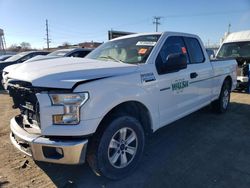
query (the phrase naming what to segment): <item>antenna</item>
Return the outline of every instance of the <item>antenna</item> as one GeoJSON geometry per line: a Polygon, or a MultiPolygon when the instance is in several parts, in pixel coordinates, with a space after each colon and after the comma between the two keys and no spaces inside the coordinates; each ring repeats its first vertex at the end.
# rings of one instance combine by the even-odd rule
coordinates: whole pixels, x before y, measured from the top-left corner
{"type": "Polygon", "coordinates": [[[231,24],[229,22],[228,27],[228,34],[230,34],[231,24]]]}

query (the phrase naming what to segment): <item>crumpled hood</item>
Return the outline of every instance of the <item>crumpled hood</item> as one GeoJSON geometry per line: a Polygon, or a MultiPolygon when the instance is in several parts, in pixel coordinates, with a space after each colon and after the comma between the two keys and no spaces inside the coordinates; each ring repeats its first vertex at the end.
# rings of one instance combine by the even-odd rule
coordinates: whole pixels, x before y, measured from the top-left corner
{"type": "Polygon", "coordinates": [[[3,72],[10,72],[10,71],[15,69],[16,68],[22,64],[14,64],[9,66],[8,66],[3,69],[3,72]]]}
{"type": "Polygon", "coordinates": [[[13,79],[30,82],[34,86],[38,87],[61,88],[70,89],[78,82],[107,77],[115,76],[132,73],[138,70],[138,66],[134,65],[117,62],[109,61],[102,61],[83,58],[78,58],[67,57],[63,58],[53,59],[31,62],[33,63],[23,63],[11,70],[8,75],[8,78],[13,79]]]}
{"type": "Polygon", "coordinates": [[[9,72],[15,69],[25,63],[31,63],[31,62],[33,63],[35,61],[47,60],[50,59],[61,58],[63,57],[55,56],[49,56],[43,55],[39,55],[34,57],[30,59],[29,59],[26,61],[22,63],[19,63],[8,66],[3,69],[3,72],[9,72]]]}

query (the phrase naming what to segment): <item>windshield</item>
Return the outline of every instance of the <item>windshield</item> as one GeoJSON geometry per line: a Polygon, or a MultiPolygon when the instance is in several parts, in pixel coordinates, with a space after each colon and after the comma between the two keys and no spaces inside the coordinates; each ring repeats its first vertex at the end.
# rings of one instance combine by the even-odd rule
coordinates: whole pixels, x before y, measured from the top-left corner
{"type": "Polygon", "coordinates": [[[106,42],[86,56],[86,58],[95,59],[106,61],[117,61],[132,64],[145,63],[148,57],[156,43],[160,37],[162,35],[143,35],[145,36],[140,36],[128,38],[120,39],[112,41],[106,42]]]}
{"type": "Polygon", "coordinates": [[[17,54],[5,60],[5,62],[14,61],[16,61],[20,59],[26,55],[30,53],[31,52],[24,52],[17,54]]]}
{"type": "Polygon", "coordinates": [[[58,50],[56,51],[55,51],[51,53],[50,53],[46,56],[61,56],[62,57],[66,55],[70,50],[58,50]]]}
{"type": "Polygon", "coordinates": [[[250,57],[250,42],[234,42],[232,43],[227,43],[223,44],[219,51],[217,55],[218,58],[238,57],[250,57]]]}

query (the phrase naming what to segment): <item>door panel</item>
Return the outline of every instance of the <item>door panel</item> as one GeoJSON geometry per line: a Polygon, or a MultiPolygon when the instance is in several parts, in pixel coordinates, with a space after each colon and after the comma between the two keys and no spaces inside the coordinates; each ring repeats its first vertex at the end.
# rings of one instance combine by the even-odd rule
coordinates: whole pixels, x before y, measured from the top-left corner
{"type": "Polygon", "coordinates": [[[213,74],[212,66],[210,64],[209,60],[206,61],[204,54],[199,42],[196,38],[180,37],[176,36],[167,38],[163,46],[156,59],[156,65],[157,71],[159,75],[158,82],[159,92],[158,96],[159,102],[160,126],[161,127],[182,117],[198,109],[211,101],[211,92],[212,80],[211,78],[213,74]],[[159,65],[163,64],[165,59],[170,53],[181,53],[185,54],[188,60],[188,65],[186,69],[180,70],[178,72],[168,73],[161,72],[159,65]]]}
{"type": "Polygon", "coordinates": [[[171,73],[160,76],[158,83],[159,83],[159,98],[160,104],[159,102],[160,123],[160,127],[164,126],[169,123],[177,119],[190,108],[193,104],[193,96],[195,92],[196,94],[196,88],[190,87],[189,83],[190,77],[188,68],[187,68],[174,73],[171,73]]]}
{"type": "Polygon", "coordinates": [[[190,79],[189,85],[193,88],[196,88],[197,92],[195,95],[197,98],[194,104],[196,106],[202,106],[205,104],[210,102],[211,100],[212,93],[211,92],[212,84],[213,70],[210,64],[210,62],[205,62],[207,63],[193,64],[188,65],[189,69],[192,72],[196,72],[198,77],[190,79]]]}

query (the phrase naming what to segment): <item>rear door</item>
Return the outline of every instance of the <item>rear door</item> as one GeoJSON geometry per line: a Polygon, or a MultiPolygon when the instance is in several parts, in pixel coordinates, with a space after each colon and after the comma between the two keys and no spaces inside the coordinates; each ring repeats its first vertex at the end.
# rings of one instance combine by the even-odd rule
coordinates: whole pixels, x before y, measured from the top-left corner
{"type": "Polygon", "coordinates": [[[212,83],[213,71],[209,58],[205,58],[208,56],[205,56],[199,41],[197,38],[189,37],[184,37],[184,40],[187,48],[187,52],[189,56],[189,60],[188,69],[190,75],[190,79],[189,83],[190,87],[192,87],[195,92],[194,94],[193,92],[194,101],[193,105],[195,105],[191,108],[199,108],[209,103],[211,99],[212,93],[212,83]]]}

